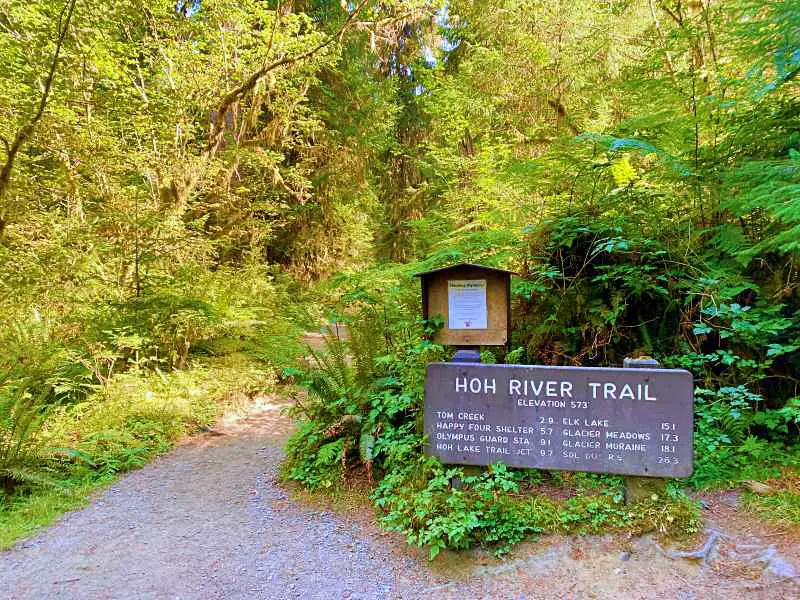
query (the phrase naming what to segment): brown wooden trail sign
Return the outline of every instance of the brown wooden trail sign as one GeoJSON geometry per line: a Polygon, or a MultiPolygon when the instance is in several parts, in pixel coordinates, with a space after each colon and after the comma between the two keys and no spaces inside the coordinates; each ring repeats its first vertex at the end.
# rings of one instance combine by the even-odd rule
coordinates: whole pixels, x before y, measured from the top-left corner
{"type": "Polygon", "coordinates": [[[468,347],[495,345],[507,345],[511,329],[510,288],[511,271],[469,263],[462,263],[416,274],[421,280],[423,318],[428,319],[440,314],[444,319],[442,328],[435,333],[433,339],[440,344],[468,347]]]}
{"type": "Polygon", "coordinates": [[[654,477],[686,477],[692,473],[693,399],[693,380],[689,371],[673,369],[639,369],[502,365],[486,365],[474,363],[433,363],[428,366],[425,390],[424,430],[427,435],[426,452],[449,464],[484,465],[501,462],[510,466],[558,470],[601,472],[654,477]]]}

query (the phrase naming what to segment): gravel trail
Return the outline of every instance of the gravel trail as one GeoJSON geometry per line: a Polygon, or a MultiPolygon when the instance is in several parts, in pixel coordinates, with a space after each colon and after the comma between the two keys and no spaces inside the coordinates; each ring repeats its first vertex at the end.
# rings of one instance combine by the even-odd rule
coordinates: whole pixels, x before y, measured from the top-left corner
{"type": "Polygon", "coordinates": [[[446,553],[432,565],[396,536],[382,534],[369,518],[333,514],[296,503],[275,483],[283,442],[291,426],[276,399],[262,399],[248,416],[223,422],[217,430],[194,438],[101,493],[87,508],[68,514],[42,533],[0,554],[0,599],[301,599],[526,598],[684,598],[800,598],[799,590],[791,579],[766,580],[757,573],[722,572],[721,568],[669,558],[644,538],[621,553],[618,538],[550,538],[524,546],[510,559],[499,563],[480,551],[463,554],[446,553]]]}
{"type": "MultiPolygon", "coordinates": [[[[398,587],[397,569],[420,570],[413,559],[394,557],[391,546],[361,539],[360,524],[289,502],[286,492],[276,485],[277,471],[290,421],[281,415],[282,404],[262,401],[247,418],[226,423],[211,433],[193,438],[167,455],[118,481],[83,510],[69,513],[48,530],[0,555],[0,598],[19,599],[132,599],[257,598],[272,599],[389,598],[398,587]]],[[[403,581],[409,591],[420,594],[437,582],[423,578],[418,583],[403,581]]]]}

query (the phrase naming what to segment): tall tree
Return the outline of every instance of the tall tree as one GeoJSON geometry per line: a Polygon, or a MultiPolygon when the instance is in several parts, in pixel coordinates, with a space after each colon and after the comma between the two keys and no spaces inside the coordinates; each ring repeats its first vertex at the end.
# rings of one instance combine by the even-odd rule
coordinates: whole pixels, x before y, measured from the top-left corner
{"type": "Polygon", "coordinates": [[[5,161],[0,169],[0,239],[2,239],[6,224],[5,210],[3,206],[10,184],[12,171],[17,155],[31,136],[37,124],[43,116],[48,104],[62,49],[68,34],[77,0],[67,0],[60,12],[56,26],[55,47],[49,68],[42,84],[41,96],[39,100],[35,111],[17,131],[10,143],[3,137],[0,138],[5,148],[5,161]]]}

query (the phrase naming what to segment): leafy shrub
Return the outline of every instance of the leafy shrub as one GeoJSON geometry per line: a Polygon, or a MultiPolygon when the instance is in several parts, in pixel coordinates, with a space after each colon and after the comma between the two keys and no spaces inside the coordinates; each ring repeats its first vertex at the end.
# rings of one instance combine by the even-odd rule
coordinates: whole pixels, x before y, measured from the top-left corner
{"type": "Polygon", "coordinates": [[[11,323],[0,341],[3,351],[0,355],[0,488],[9,498],[19,484],[53,484],[54,450],[46,445],[41,434],[50,415],[57,406],[85,397],[94,386],[92,372],[87,369],[79,354],[63,346],[52,338],[48,324],[40,320],[29,323],[11,323]]]}
{"type": "Polygon", "coordinates": [[[621,217],[604,219],[578,214],[547,221],[531,232],[527,271],[514,287],[518,307],[516,316],[518,343],[525,348],[529,360],[549,364],[579,364],[618,365],[627,356],[639,353],[652,355],[657,350],[664,352],[677,347],[681,314],[679,298],[688,276],[688,266],[672,259],[667,248],[657,240],[648,238],[633,224],[621,217]]]}
{"type": "Polygon", "coordinates": [[[697,486],[716,485],[771,472],[795,460],[788,450],[800,436],[796,375],[800,367],[800,304],[790,295],[785,303],[775,302],[769,291],[776,283],[759,271],[743,271],[740,263],[719,258],[717,249],[708,249],[705,255],[692,254],[679,237],[680,225],[672,223],[663,231],[650,231],[639,217],[611,212],[602,215],[578,214],[561,215],[531,230],[526,272],[515,284],[517,331],[512,360],[550,364],[593,364],[618,367],[626,356],[652,355],[664,366],[690,369],[696,379],[695,424],[696,471],[690,481],[697,486]]]}
{"type": "Polygon", "coordinates": [[[512,545],[542,530],[541,526],[523,517],[524,509],[521,504],[511,501],[509,493],[519,493],[519,484],[522,474],[518,471],[510,471],[502,464],[495,465],[480,476],[464,476],[462,469],[447,469],[435,459],[420,457],[408,467],[395,470],[384,478],[374,492],[375,504],[386,512],[382,520],[389,529],[405,533],[410,544],[428,546],[431,560],[443,549],[465,549],[476,543],[483,543],[493,546],[498,554],[506,553],[512,545]],[[458,490],[451,483],[454,477],[460,477],[464,487],[458,490]]]}
{"type": "Polygon", "coordinates": [[[308,392],[306,398],[298,401],[292,413],[302,419],[298,430],[287,443],[286,476],[311,488],[334,486],[341,482],[350,468],[363,468],[370,482],[375,470],[383,471],[396,445],[409,435],[414,426],[421,398],[421,386],[409,390],[401,378],[403,372],[420,370],[424,360],[435,358],[442,348],[425,341],[410,349],[402,350],[382,334],[379,323],[361,312],[350,324],[351,339],[346,342],[335,335],[325,337],[326,353],[312,353],[316,365],[305,374],[300,373],[301,382],[308,392]],[[391,346],[395,352],[380,354],[388,351],[391,346]]]}
{"type": "Polygon", "coordinates": [[[94,316],[102,325],[102,330],[97,332],[98,340],[118,355],[123,364],[143,365],[150,364],[179,368],[187,367],[190,349],[197,342],[208,339],[220,333],[223,318],[214,306],[201,299],[168,292],[136,298],[123,303],[109,305],[94,316]]]}
{"type": "Polygon", "coordinates": [[[680,493],[668,498],[652,498],[633,506],[623,506],[621,493],[613,488],[599,490],[596,494],[577,496],[564,501],[557,501],[532,493],[521,494],[520,486],[525,477],[524,471],[509,469],[501,463],[493,465],[479,475],[465,476],[463,468],[447,468],[434,459],[419,457],[415,462],[392,472],[383,479],[373,494],[377,506],[386,511],[382,521],[387,528],[406,534],[409,544],[429,547],[430,557],[434,558],[442,549],[464,549],[476,544],[490,546],[498,556],[508,552],[513,545],[540,532],[586,534],[618,529],[637,534],[654,530],[663,534],[679,534],[694,533],[699,530],[699,515],[696,506],[680,493]],[[452,485],[455,478],[462,483],[457,487],[452,485]]]}

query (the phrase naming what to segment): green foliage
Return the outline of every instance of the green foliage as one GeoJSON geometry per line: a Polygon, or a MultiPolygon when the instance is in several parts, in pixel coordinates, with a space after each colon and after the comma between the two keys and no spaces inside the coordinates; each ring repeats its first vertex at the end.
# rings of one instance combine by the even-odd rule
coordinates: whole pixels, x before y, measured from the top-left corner
{"type": "Polygon", "coordinates": [[[793,490],[781,490],[768,495],[758,495],[750,493],[746,494],[744,501],[747,508],[760,514],[768,520],[784,525],[796,525],[800,524],[800,494],[793,490]]]}
{"type": "Polygon", "coordinates": [[[198,365],[189,370],[168,374],[158,371],[152,374],[128,373],[115,376],[93,396],[78,404],[60,409],[49,420],[46,435],[47,444],[71,448],[65,468],[70,482],[106,482],[118,473],[138,468],[153,456],[169,449],[175,441],[188,433],[210,425],[227,408],[236,408],[235,402],[274,384],[274,377],[246,360],[231,364],[218,363],[209,368],[198,365]]]}
{"type": "Polygon", "coordinates": [[[499,462],[478,476],[466,476],[461,468],[446,468],[434,459],[419,457],[416,461],[387,475],[373,493],[377,506],[386,511],[382,521],[389,529],[405,533],[410,544],[429,547],[431,560],[443,549],[463,549],[475,544],[488,545],[498,556],[508,552],[513,545],[540,532],[589,534],[615,529],[636,533],[647,531],[682,535],[699,531],[699,516],[696,507],[684,496],[669,498],[653,498],[633,506],[624,506],[618,489],[606,488],[595,494],[577,496],[564,501],[557,501],[532,493],[519,493],[526,474],[522,471],[509,469],[499,462]],[[455,477],[461,481],[459,488],[452,485],[455,477]]]}
{"type": "Polygon", "coordinates": [[[698,245],[693,252],[680,237],[682,227],[654,229],[640,216],[572,214],[548,221],[531,231],[528,271],[513,289],[518,301],[515,360],[551,364],[592,364],[617,366],[625,356],[648,355],[658,357],[664,366],[688,368],[697,377],[695,446],[696,456],[693,486],[724,485],[730,481],[767,476],[797,459],[793,448],[799,435],[796,389],[798,366],[799,303],[794,293],[778,304],[768,291],[775,284],[768,276],[741,268],[742,262],[721,258],[715,250],[698,245]]]}
{"type": "Polygon", "coordinates": [[[387,475],[374,492],[376,505],[386,511],[382,521],[389,529],[406,533],[410,544],[428,547],[431,560],[443,549],[465,549],[476,543],[493,545],[497,554],[504,554],[514,544],[542,530],[540,526],[523,517],[522,507],[510,501],[509,494],[519,492],[520,473],[507,470],[504,465],[498,464],[480,476],[465,477],[461,469],[446,469],[434,459],[419,457],[416,461],[387,475]],[[450,484],[454,477],[462,478],[464,489],[456,489],[450,484]]]}
{"type": "Polygon", "coordinates": [[[35,322],[30,324],[14,323],[3,335],[3,352],[0,362],[0,490],[9,499],[17,486],[23,484],[53,485],[54,451],[43,442],[42,432],[48,417],[58,405],[84,397],[93,387],[92,373],[80,362],[81,356],[63,347],[50,337],[47,323],[35,322]]]}
{"type": "Polygon", "coordinates": [[[234,282],[232,273],[222,269],[218,274],[200,274],[201,281],[176,280],[162,294],[153,293],[118,303],[103,302],[32,306],[5,303],[11,314],[2,320],[0,371],[0,473],[4,498],[36,496],[49,486],[59,489],[105,482],[117,474],[141,466],[151,457],[168,449],[181,436],[211,423],[229,398],[260,391],[274,384],[272,373],[299,353],[296,340],[300,308],[293,311],[284,306],[286,290],[258,273],[239,272],[234,282]],[[201,365],[208,362],[216,365],[211,373],[201,365]],[[189,375],[175,369],[190,369],[189,375]]]}
{"type": "Polygon", "coordinates": [[[398,327],[398,319],[389,317],[390,306],[397,312],[398,306],[389,298],[368,298],[359,294],[349,294],[348,299],[355,312],[347,320],[350,339],[345,341],[334,333],[325,337],[325,353],[312,352],[315,364],[300,380],[308,395],[298,401],[292,413],[301,419],[300,426],[287,443],[284,476],[312,489],[342,485],[351,469],[363,469],[371,482],[375,473],[383,474],[393,462],[419,451],[421,440],[415,432],[417,416],[421,407],[425,364],[443,357],[443,349],[425,340],[413,341],[420,333],[420,324],[405,318],[404,327],[398,327]],[[382,312],[387,321],[375,319],[382,312]],[[395,324],[384,330],[383,322],[395,324]]]}
{"type": "Polygon", "coordinates": [[[785,447],[787,428],[781,417],[785,414],[784,408],[778,411],[758,410],[764,398],[750,392],[743,386],[723,387],[715,391],[702,388],[696,389],[695,412],[695,456],[694,471],[691,480],[694,485],[701,487],[717,485],[739,480],[768,478],[777,474],[782,466],[797,464],[798,454],[785,447]]]}
{"type": "Polygon", "coordinates": [[[678,346],[679,332],[674,324],[681,318],[681,295],[686,293],[687,280],[695,274],[689,264],[675,260],[663,243],[642,233],[642,223],[621,215],[599,218],[585,214],[567,216],[544,223],[530,234],[530,270],[514,289],[519,305],[518,318],[521,323],[517,339],[524,347],[529,360],[555,364],[619,364],[625,356],[666,352],[678,346]]]}
{"type": "Polygon", "coordinates": [[[221,330],[222,318],[213,306],[200,299],[167,293],[161,293],[134,299],[128,302],[113,306],[95,316],[102,321],[104,329],[100,334],[100,342],[117,353],[123,362],[143,365],[148,363],[180,368],[187,365],[191,348],[197,343],[210,339],[221,330]]]}

